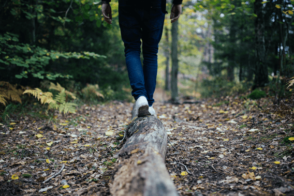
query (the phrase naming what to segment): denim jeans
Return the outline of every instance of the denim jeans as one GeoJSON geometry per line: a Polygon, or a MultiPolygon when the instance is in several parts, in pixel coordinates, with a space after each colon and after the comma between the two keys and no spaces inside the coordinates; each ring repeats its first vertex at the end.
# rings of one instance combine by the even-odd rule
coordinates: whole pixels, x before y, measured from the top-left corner
{"type": "MultiPolygon", "coordinates": [[[[125,58],[133,97],[137,100],[141,96],[145,96],[147,99],[150,107],[154,102],[153,95],[155,90],[158,64],[157,61],[158,45],[162,35],[165,14],[162,12],[161,5],[161,0],[145,1],[146,2],[152,2],[139,5],[132,4],[130,0],[119,0],[119,21],[122,39],[125,47],[125,58]],[[143,63],[143,67],[140,59],[141,47],[141,41],[142,39],[143,63]]],[[[143,0],[138,0],[134,2],[144,2],[143,0]]]]}

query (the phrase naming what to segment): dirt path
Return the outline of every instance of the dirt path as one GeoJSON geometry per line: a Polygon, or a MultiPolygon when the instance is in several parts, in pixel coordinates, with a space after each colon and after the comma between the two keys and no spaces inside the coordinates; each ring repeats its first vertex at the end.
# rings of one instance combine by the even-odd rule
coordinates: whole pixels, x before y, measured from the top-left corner
{"type": "MultiPolygon", "coordinates": [[[[229,98],[220,102],[217,100],[206,100],[196,105],[176,105],[155,103],[155,108],[158,113],[158,117],[164,124],[169,136],[169,144],[166,162],[168,170],[177,188],[180,195],[284,195],[294,195],[294,171],[293,144],[287,137],[294,136],[293,118],[289,119],[268,109],[269,101],[265,99],[257,103],[252,101],[246,101],[229,98]]],[[[72,114],[65,117],[58,115],[53,123],[47,124],[49,120],[40,120],[27,116],[17,120],[11,121],[9,126],[1,126],[0,131],[0,195],[73,195],[109,195],[109,185],[116,160],[114,156],[120,145],[120,141],[115,138],[122,138],[122,132],[130,121],[131,103],[112,102],[106,105],[90,106],[82,106],[76,114],[72,114]],[[61,174],[44,183],[42,182],[60,170],[61,174]]]]}

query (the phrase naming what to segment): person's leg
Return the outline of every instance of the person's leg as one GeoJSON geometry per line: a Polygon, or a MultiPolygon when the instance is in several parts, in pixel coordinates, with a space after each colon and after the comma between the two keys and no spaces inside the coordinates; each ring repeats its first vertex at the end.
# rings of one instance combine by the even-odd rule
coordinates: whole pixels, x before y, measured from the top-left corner
{"type": "Polygon", "coordinates": [[[143,70],[140,58],[140,53],[142,30],[141,31],[142,16],[143,12],[138,12],[138,10],[135,10],[129,6],[119,6],[119,24],[120,26],[122,39],[124,43],[125,49],[125,56],[128,73],[130,83],[132,90],[132,94],[136,101],[140,96],[145,96],[147,99],[147,94],[145,88],[145,86],[143,70]]]}
{"type": "Polygon", "coordinates": [[[150,107],[154,102],[153,95],[155,90],[158,64],[157,59],[158,47],[162,34],[163,27],[165,14],[162,12],[161,5],[161,1],[158,1],[159,5],[146,10],[144,17],[144,22],[142,28],[143,53],[144,60],[143,62],[143,66],[145,82],[145,87],[147,94],[147,99],[150,107]]]}

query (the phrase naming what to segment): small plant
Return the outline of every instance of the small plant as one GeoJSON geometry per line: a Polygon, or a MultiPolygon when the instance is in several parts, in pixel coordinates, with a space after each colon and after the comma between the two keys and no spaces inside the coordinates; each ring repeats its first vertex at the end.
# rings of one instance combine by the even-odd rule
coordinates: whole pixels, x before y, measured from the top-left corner
{"type": "Polygon", "coordinates": [[[26,88],[20,85],[16,85],[18,84],[13,85],[8,82],[2,81],[0,81],[0,103],[2,103],[5,107],[7,103],[7,100],[14,101],[20,103],[22,103],[22,101],[20,97],[25,89],[26,88]]]}
{"type": "Polygon", "coordinates": [[[99,91],[99,87],[98,84],[93,85],[89,84],[88,83],[86,87],[82,89],[82,97],[87,100],[95,100],[100,98],[104,98],[103,93],[102,95],[99,91]]]}
{"type": "Polygon", "coordinates": [[[251,92],[252,93],[248,95],[248,98],[253,99],[259,99],[265,97],[266,97],[266,93],[263,91],[256,89],[255,90],[251,92]]]}
{"type": "Polygon", "coordinates": [[[23,174],[21,175],[25,178],[29,178],[33,176],[30,174],[23,174]]]}
{"type": "Polygon", "coordinates": [[[43,91],[38,88],[33,89],[35,90],[27,90],[22,94],[31,94],[38,99],[41,103],[42,104],[48,104],[48,110],[51,109],[58,109],[60,114],[61,113],[65,114],[68,113],[75,113],[75,109],[76,105],[75,103],[71,103],[67,102],[70,96],[72,99],[76,99],[76,97],[70,92],[66,90],[59,84],[55,85],[56,84],[51,83],[50,87],[48,88],[54,90],[59,91],[59,94],[56,95],[54,99],[53,98],[53,94],[50,92],[41,92],[43,91]]]}

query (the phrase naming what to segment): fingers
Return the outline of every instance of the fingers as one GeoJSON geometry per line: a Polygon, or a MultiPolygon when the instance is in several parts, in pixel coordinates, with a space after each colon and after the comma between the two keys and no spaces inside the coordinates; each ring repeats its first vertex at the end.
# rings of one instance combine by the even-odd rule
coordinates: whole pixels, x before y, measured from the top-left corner
{"type": "Polygon", "coordinates": [[[108,24],[112,24],[112,17],[111,8],[109,4],[103,4],[102,7],[102,12],[104,19],[108,24]]]}
{"type": "Polygon", "coordinates": [[[179,19],[180,15],[178,15],[178,16],[171,19],[171,23],[173,23],[177,21],[179,19]]]}

